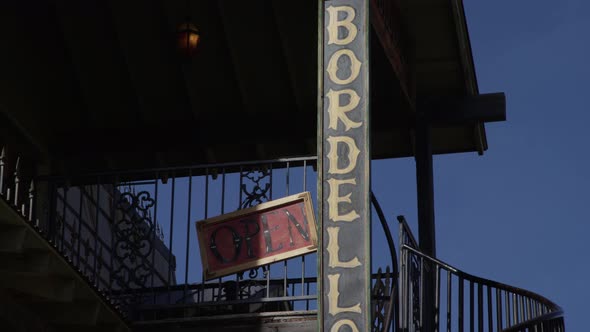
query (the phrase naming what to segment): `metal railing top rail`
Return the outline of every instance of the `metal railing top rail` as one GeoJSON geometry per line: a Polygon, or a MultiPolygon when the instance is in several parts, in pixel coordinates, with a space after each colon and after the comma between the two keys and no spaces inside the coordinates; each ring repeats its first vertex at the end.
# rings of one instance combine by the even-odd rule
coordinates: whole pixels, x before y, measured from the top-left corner
{"type": "Polygon", "coordinates": [[[527,321],[523,322],[502,330],[502,332],[516,332],[525,331],[530,328],[538,326],[544,322],[546,322],[558,319],[563,319],[564,314],[563,311],[553,311],[534,318],[527,321]]]}
{"type": "Polygon", "coordinates": [[[400,246],[409,243],[414,248],[419,248],[419,246],[418,242],[415,238],[404,216],[400,214],[397,218],[401,228],[400,231],[400,237],[402,237],[400,242],[400,246]],[[408,238],[406,240],[404,236],[408,238]]]}
{"type": "Polygon", "coordinates": [[[402,245],[400,249],[407,249],[420,256],[434,263],[447,269],[466,280],[486,285],[496,288],[532,298],[541,302],[551,308],[556,312],[560,311],[563,312],[561,307],[543,296],[528,290],[509,285],[492,280],[472,275],[462,271],[442,261],[427,255],[416,249],[406,245],[402,245]]]}
{"type": "Polygon", "coordinates": [[[391,261],[391,265],[393,270],[392,272],[394,276],[397,276],[399,271],[398,270],[397,262],[398,260],[392,235],[384,213],[380,205],[373,192],[371,190],[370,195],[371,201],[377,213],[380,222],[384,231],[388,245],[390,253],[391,261]]]}
{"type": "Polygon", "coordinates": [[[401,251],[405,250],[409,251],[418,256],[431,262],[444,269],[453,273],[458,277],[471,282],[480,284],[489,287],[494,288],[528,298],[540,302],[548,308],[548,312],[539,316],[537,316],[504,329],[501,331],[520,331],[524,328],[538,324],[545,321],[562,317],[564,313],[562,308],[558,305],[545,297],[534,292],[488,279],[472,275],[462,271],[438,259],[432,257],[423,253],[417,249],[403,243],[400,248],[401,251]]]}
{"type": "Polygon", "coordinates": [[[383,331],[389,331],[393,319],[394,326],[398,325],[399,318],[398,313],[399,299],[397,295],[398,288],[399,268],[397,264],[398,259],[397,256],[394,241],[384,213],[374,193],[371,190],[370,195],[371,202],[374,207],[387,240],[391,261],[393,279],[389,302],[385,314],[383,325],[383,331]]]}
{"type": "Polygon", "coordinates": [[[40,181],[55,180],[64,180],[73,177],[92,177],[115,176],[136,174],[157,173],[163,173],[179,171],[215,169],[227,168],[239,170],[240,167],[262,165],[275,165],[291,163],[305,163],[310,166],[315,164],[317,160],[317,156],[299,156],[301,157],[282,158],[263,160],[242,161],[222,163],[202,164],[194,165],[176,166],[141,169],[113,170],[102,172],[90,172],[85,174],[65,175],[42,175],[35,178],[40,181]]]}

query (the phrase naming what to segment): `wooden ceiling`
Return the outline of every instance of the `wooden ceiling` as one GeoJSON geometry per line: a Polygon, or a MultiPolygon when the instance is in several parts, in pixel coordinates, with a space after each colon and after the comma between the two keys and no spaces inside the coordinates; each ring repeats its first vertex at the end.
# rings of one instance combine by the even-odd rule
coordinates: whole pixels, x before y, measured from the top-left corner
{"type": "MultiPolygon", "coordinates": [[[[317,86],[317,1],[254,0],[250,1],[220,0],[84,0],[40,0],[29,2],[7,0],[0,3],[0,127],[0,142],[10,143],[32,158],[48,162],[55,171],[85,172],[94,170],[138,168],[261,159],[316,154],[317,86]],[[189,62],[176,51],[176,28],[188,16],[201,31],[201,39],[197,53],[189,62]]],[[[454,8],[456,1],[438,0],[403,0],[405,28],[411,47],[408,54],[414,64],[416,97],[420,99],[436,96],[460,96],[477,94],[471,54],[465,42],[466,31],[461,31],[462,7],[454,8]]],[[[398,81],[376,36],[371,37],[372,152],[375,158],[412,156],[412,130],[413,112],[402,96],[398,81]]],[[[475,151],[486,147],[482,124],[463,126],[446,126],[435,130],[435,152],[475,151]]]]}

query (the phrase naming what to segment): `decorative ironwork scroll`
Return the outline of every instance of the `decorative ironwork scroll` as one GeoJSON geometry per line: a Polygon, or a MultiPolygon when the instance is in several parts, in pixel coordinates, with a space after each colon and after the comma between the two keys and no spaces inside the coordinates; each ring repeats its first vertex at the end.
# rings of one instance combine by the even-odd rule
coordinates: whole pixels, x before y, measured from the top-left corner
{"type": "Polygon", "coordinates": [[[393,275],[391,274],[389,266],[386,269],[385,273],[383,273],[381,268],[379,268],[376,276],[375,283],[372,290],[373,301],[372,304],[373,309],[372,312],[372,331],[377,332],[381,332],[386,331],[389,324],[388,319],[392,318],[387,316],[389,307],[393,305],[392,286],[394,284],[392,281],[393,275]]]}
{"type": "MultiPolygon", "coordinates": [[[[263,166],[240,172],[240,188],[241,192],[240,199],[240,209],[251,207],[270,200],[271,186],[272,186],[271,179],[271,168],[263,166]]],[[[250,269],[249,276],[251,278],[256,278],[258,274],[258,268],[250,269]]],[[[243,280],[243,274],[239,274],[238,277],[243,280]]]]}
{"type": "Polygon", "coordinates": [[[113,267],[112,278],[118,286],[124,289],[129,288],[146,287],[148,278],[153,273],[150,264],[150,256],[153,249],[152,245],[156,236],[155,232],[156,228],[151,216],[150,210],[155,204],[155,199],[151,198],[150,193],[146,191],[142,191],[136,194],[133,192],[126,192],[120,194],[116,203],[117,212],[114,226],[114,239],[113,254],[118,264],[113,267]]]}
{"type": "Polygon", "coordinates": [[[241,194],[244,196],[241,196],[240,209],[251,207],[270,200],[271,179],[271,170],[267,167],[257,167],[250,170],[240,172],[241,194]]]}

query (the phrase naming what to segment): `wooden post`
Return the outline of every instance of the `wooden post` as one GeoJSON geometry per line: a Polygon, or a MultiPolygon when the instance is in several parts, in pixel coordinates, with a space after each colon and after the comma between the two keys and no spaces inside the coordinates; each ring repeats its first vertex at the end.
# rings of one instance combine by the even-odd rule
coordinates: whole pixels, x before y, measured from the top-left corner
{"type": "Polygon", "coordinates": [[[421,251],[428,255],[436,257],[434,210],[433,170],[433,161],[431,141],[431,131],[430,126],[427,120],[424,116],[418,115],[416,126],[416,149],[415,156],[416,166],[417,188],[419,234],[419,243],[421,251]]]}
{"type": "MultiPolygon", "coordinates": [[[[430,256],[436,257],[435,227],[434,208],[433,171],[433,162],[431,140],[431,131],[429,122],[424,114],[418,113],[416,124],[416,150],[415,154],[417,185],[419,246],[421,251],[430,256]]],[[[434,331],[434,321],[435,275],[431,264],[424,264],[424,278],[421,285],[423,289],[422,296],[422,316],[423,318],[421,331],[434,331]]]]}
{"type": "Polygon", "coordinates": [[[320,87],[318,151],[319,162],[318,195],[321,216],[319,292],[319,331],[325,331],[371,331],[371,310],[370,199],[369,98],[369,66],[368,48],[369,41],[368,0],[320,0],[320,87]]]}

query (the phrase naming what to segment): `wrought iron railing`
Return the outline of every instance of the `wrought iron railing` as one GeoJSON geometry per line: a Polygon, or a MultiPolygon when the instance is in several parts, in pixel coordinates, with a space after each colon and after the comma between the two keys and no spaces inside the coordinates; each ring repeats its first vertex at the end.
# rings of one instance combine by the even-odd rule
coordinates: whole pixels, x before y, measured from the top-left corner
{"type": "MultiPolygon", "coordinates": [[[[314,193],[316,177],[314,172],[315,158],[299,158],[247,163],[171,168],[126,172],[109,172],[81,176],[33,177],[30,172],[21,173],[22,166],[19,157],[8,158],[3,148],[0,154],[0,196],[34,226],[90,282],[133,320],[151,320],[246,312],[303,310],[313,312],[317,307],[317,270],[315,253],[209,281],[204,278],[199,260],[194,222],[203,219],[303,191],[314,193]]],[[[391,257],[391,266],[373,273],[373,331],[424,331],[424,315],[433,315],[435,324],[433,330],[461,331],[468,327],[472,330],[505,331],[564,331],[563,312],[558,306],[538,294],[467,274],[441,261],[422,253],[405,220],[400,216],[399,240],[400,246],[399,269],[392,237],[381,207],[372,194],[371,201],[384,232],[391,257]],[[424,312],[424,275],[435,274],[434,313],[424,312]]]]}
{"type": "Polygon", "coordinates": [[[31,175],[25,176],[21,175],[21,165],[20,156],[13,154],[10,156],[8,155],[5,147],[2,147],[0,151],[0,196],[24,217],[30,222],[36,222],[34,219],[34,199],[35,185],[31,175]]]}
{"type": "Polygon", "coordinates": [[[72,258],[77,267],[85,273],[89,279],[115,299],[131,313],[138,313],[137,309],[147,305],[174,305],[241,300],[255,303],[268,302],[272,297],[276,303],[283,302],[288,295],[292,304],[305,298],[303,307],[309,308],[315,300],[310,284],[305,282],[305,278],[315,276],[315,260],[309,255],[206,282],[202,273],[195,227],[196,221],[255,205],[269,200],[312,189],[309,183],[316,184],[312,173],[316,158],[294,158],[268,161],[116,172],[108,172],[77,176],[38,177],[35,205],[42,208],[37,215],[39,223],[64,254],[72,258]],[[236,285],[234,289],[210,285],[227,285],[231,283],[236,285]],[[283,280],[284,288],[278,289],[276,279],[283,280]],[[295,279],[301,280],[299,284],[293,283],[295,279]],[[262,274],[264,282],[259,281],[262,274]]]}
{"type": "Polygon", "coordinates": [[[457,269],[420,251],[403,216],[400,220],[400,320],[399,331],[423,331],[424,314],[422,308],[424,301],[422,285],[426,274],[433,271],[435,278],[435,302],[433,315],[435,324],[432,331],[463,331],[467,329],[474,331],[564,331],[563,311],[559,306],[547,299],[532,292],[468,274],[457,269]]]}
{"type": "MultiPolygon", "coordinates": [[[[206,313],[247,310],[314,310],[317,304],[315,265],[313,254],[208,282],[204,281],[199,271],[198,261],[189,258],[195,256],[196,243],[191,225],[195,220],[237,209],[248,207],[296,191],[293,186],[297,183],[301,191],[307,190],[307,184],[316,181],[312,174],[316,158],[298,158],[256,163],[229,164],[130,172],[105,173],[80,176],[38,177],[36,189],[31,175],[25,181],[20,172],[19,157],[11,169],[4,150],[0,156],[0,194],[42,232],[49,242],[65,256],[72,265],[125,312],[133,314],[135,319],[145,319],[150,309],[158,307],[160,313],[185,307],[200,314],[206,313]],[[202,204],[201,214],[191,212],[193,204],[191,197],[202,204]],[[186,237],[181,246],[177,246],[179,228],[186,237]],[[236,190],[228,189],[229,180],[240,182],[236,190]],[[175,207],[181,197],[189,202],[182,208],[175,207]],[[197,194],[191,184],[198,183],[203,192],[197,194]],[[179,213],[183,208],[185,212],[178,229],[179,213]],[[232,195],[239,201],[231,205],[228,198],[232,195]],[[299,171],[299,179],[292,177],[299,171]],[[277,195],[277,190],[282,190],[282,195],[277,195]],[[184,182],[185,190],[179,190],[184,182]],[[28,190],[22,189],[26,182],[28,190]],[[162,216],[169,216],[164,222],[162,216]]],[[[375,312],[389,310],[394,274],[388,269],[374,274],[375,312]]],[[[385,314],[376,319],[377,324],[384,324],[385,314]]]]}
{"type": "MultiPolygon", "coordinates": [[[[97,287],[104,290],[135,320],[192,317],[206,315],[262,311],[317,310],[317,272],[316,252],[208,281],[203,274],[195,228],[196,221],[256,205],[261,203],[308,190],[315,198],[315,156],[265,161],[155,169],[138,171],[106,172],[88,175],[40,177],[36,178],[35,202],[38,222],[52,240],[97,287]]],[[[373,204],[388,237],[392,265],[373,274],[374,324],[377,330],[384,330],[391,323],[397,272],[397,261],[391,235],[377,201],[373,197],[373,204]]]]}
{"type": "MultiPolygon", "coordinates": [[[[3,146],[0,152],[0,200],[21,216],[23,221],[28,224],[30,230],[35,232],[47,241],[47,245],[61,253],[74,272],[83,277],[87,277],[88,283],[105,302],[121,314],[121,318],[127,318],[126,313],[121,306],[121,301],[112,298],[104,291],[106,282],[104,278],[90,271],[100,270],[105,261],[97,257],[96,250],[87,250],[91,245],[88,237],[84,239],[79,235],[85,232],[85,228],[80,224],[71,225],[61,222],[62,228],[56,228],[62,218],[53,214],[54,220],[50,222],[41,216],[48,214],[51,209],[47,204],[49,195],[46,185],[37,186],[37,180],[34,175],[35,165],[23,163],[20,156],[13,151],[8,152],[3,146]],[[93,263],[87,258],[91,252],[95,257],[93,263]],[[46,197],[42,205],[39,201],[39,197],[46,197]],[[61,233],[61,237],[55,236],[58,229],[61,233]],[[71,241],[65,241],[67,236],[71,241]]],[[[63,211],[75,215],[79,218],[80,212],[72,210],[71,206],[64,205],[63,211]]],[[[98,248],[105,240],[98,236],[93,238],[94,248],[98,248]]],[[[51,192],[52,202],[56,202],[59,196],[59,192],[51,192]]]]}

